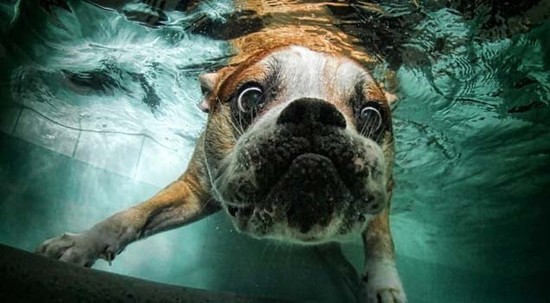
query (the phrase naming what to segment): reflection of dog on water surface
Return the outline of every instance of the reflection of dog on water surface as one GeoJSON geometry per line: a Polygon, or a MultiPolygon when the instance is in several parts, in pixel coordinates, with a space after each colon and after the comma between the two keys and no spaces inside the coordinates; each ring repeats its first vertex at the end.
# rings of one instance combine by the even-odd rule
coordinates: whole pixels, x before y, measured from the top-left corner
{"type": "MultiPolygon", "coordinates": [[[[364,241],[366,261],[364,277],[369,302],[406,302],[405,295],[395,266],[393,245],[389,225],[390,202],[393,184],[392,179],[393,144],[390,105],[396,98],[366,71],[379,63],[363,46],[363,42],[333,24],[339,24],[334,10],[350,8],[346,5],[337,3],[323,4],[280,1],[271,5],[257,1],[237,1],[242,13],[229,22],[235,23],[226,33],[237,53],[226,66],[215,72],[200,75],[204,98],[199,107],[209,114],[206,128],[197,142],[195,151],[187,169],[181,177],[149,200],[112,216],[80,234],[66,234],[46,241],[37,249],[41,254],[69,262],[90,266],[99,258],[111,260],[129,244],[145,237],[201,219],[219,210],[225,210],[238,230],[259,238],[270,238],[308,245],[344,240],[350,235],[361,234],[364,241]]],[[[125,1],[93,1],[101,5],[114,7],[125,1]]],[[[53,5],[62,5],[64,1],[41,1],[51,11],[53,5]]],[[[174,8],[183,1],[157,1],[174,8]]],[[[147,22],[158,21],[158,16],[141,20],[147,22]]]]}

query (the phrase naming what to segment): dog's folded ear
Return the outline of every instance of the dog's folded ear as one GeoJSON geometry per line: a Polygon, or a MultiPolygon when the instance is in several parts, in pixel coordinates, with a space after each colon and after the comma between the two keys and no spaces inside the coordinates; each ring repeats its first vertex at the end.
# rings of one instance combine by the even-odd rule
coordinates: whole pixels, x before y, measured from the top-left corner
{"type": "Polygon", "coordinates": [[[216,94],[221,82],[235,69],[230,66],[221,69],[215,72],[211,72],[205,73],[200,74],[198,78],[200,86],[202,93],[202,101],[197,105],[202,111],[207,113],[210,112],[212,106],[216,99],[211,97],[216,94]]]}
{"type": "Polygon", "coordinates": [[[210,73],[205,73],[201,74],[198,78],[202,94],[202,101],[197,106],[204,112],[208,113],[210,109],[209,99],[216,86],[217,83],[220,77],[219,73],[214,72],[210,73]]]}
{"type": "Polygon", "coordinates": [[[397,77],[395,72],[387,70],[384,74],[384,78],[380,86],[391,109],[395,109],[398,103],[399,99],[397,93],[398,85],[399,85],[397,77]]]}

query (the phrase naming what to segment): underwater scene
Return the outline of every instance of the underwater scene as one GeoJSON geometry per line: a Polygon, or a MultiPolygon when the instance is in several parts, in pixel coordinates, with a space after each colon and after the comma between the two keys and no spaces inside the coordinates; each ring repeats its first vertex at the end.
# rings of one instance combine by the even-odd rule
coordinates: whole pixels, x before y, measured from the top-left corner
{"type": "MultiPolygon", "coordinates": [[[[549,303],[547,280],[550,267],[550,1],[438,1],[373,1],[113,0],[0,0],[0,244],[28,252],[43,252],[42,242],[66,233],[81,233],[116,213],[148,200],[161,190],[166,194],[177,179],[187,182],[182,190],[193,198],[205,194],[191,185],[207,187],[201,179],[179,178],[188,167],[210,177],[219,168],[213,159],[227,151],[211,150],[209,141],[222,150],[230,143],[211,136],[214,130],[255,140],[244,132],[251,121],[271,130],[270,114],[245,122],[222,116],[223,103],[210,95],[223,92],[229,84],[215,86],[208,74],[233,79],[256,62],[246,56],[258,53],[278,53],[273,41],[263,39],[265,32],[327,53],[350,57],[342,74],[328,72],[335,81],[355,81],[351,74],[364,67],[372,76],[361,76],[374,84],[388,110],[371,105],[365,108],[373,133],[383,128],[387,134],[353,141],[375,150],[375,159],[390,159],[380,195],[392,198],[382,215],[389,213],[390,226],[375,227],[391,237],[365,249],[360,232],[346,238],[340,246],[306,237],[318,226],[304,220],[325,224],[321,212],[334,210],[320,201],[288,214],[288,222],[301,232],[279,232],[293,235],[306,245],[248,235],[239,219],[260,212],[241,205],[205,206],[189,215],[169,203],[150,212],[151,219],[132,214],[131,220],[145,220],[149,229],[137,232],[129,227],[113,237],[136,233],[115,251],[102,248],[98,259],[60,259],[99,270],[169,285],[242,296],[230,302],[406,302],[417,303],[446,302],[549,303]],[[373,278],[366,260],[378,253],[393,260],[393,250],[377,244],[393,240],[396,266],[373,278]],[[365,286],[389,281],[388,292],[365,294],[365,286]]],[[[333,106],[319,104],[317,93],[297,101],[319,107],[317,116],[298,116],[284,108],[274,124],[306,123],[299,119],[322,119],[333,128],[346,128],[353,122],[333,106]]],[[[302,66],[283,51],[274,67],[288,73],[298,70],[315,80],[330,67],[302,66]]],[[[236,198],[249,192],[224,174],[227,184],[214,183],[213,195],[236,198]]],[[[325,91],[331,84],[315,85],[301,78],[288,80],[295,88],[280,90],[291,96],[320,87],[325,91]]],[[[254,103],[263,89],[247,85],[231,109],[253,115],[242,99],[246,92],[254,103]]],[[[338,191],[341,181],[313,181],[312,201],[321,190],[338,191]]],[[[296,172],[306,188],[312,174],[324,180],[324,171],[311,166],[311,173],[296,172]]],[[[374,211],[370,208],[345,227],[365,226],[374,211]]],[[[291,47],[308,64],[322,54],[291,47]]],[[[283,184],[281,196],[293,200],[294,186],[283,184]]],[[[378,186],[374,170],[365,180],[378,186]]],[[[222,298],[202,301],[190,299],[184,302],[226,302],[222,298]]],[[[279,74],[267,80],[284,83],[284,77],[279,74]]],[[[0,288],[5,298],[16,289],[0,288]]],[[[54,282],[69,284],[79,276],[54,282]]],[[[246,146],[245,139],[227,149],[246,146]]],[[[355,170],[368,164],[354,162],[355,170]]],[[[126,301],[143,301],[131,295],[126,301]]],[[[0,271],[6,272],[7,264],[0,264],[0,271]]],[[[262,149],[278,145],[270,141],[262,149]]],[[[313,157],[302,161],[326,161],[313,157]]],[[[257,226],[256,234],[267,231],[257,226]]],[[[366,94],[375,94],[369,85],[366,94]]],[[[23,291],[33,292],[32,284],[23,291]]]]}

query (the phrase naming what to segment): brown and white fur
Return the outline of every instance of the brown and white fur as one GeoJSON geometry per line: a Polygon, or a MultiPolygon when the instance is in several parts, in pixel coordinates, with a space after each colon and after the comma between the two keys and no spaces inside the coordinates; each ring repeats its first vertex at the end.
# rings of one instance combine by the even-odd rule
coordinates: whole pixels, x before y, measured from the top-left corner
{"type": "Polygon", "coordinates": [[[395,266],[393,245],[389,222],[390,203],[392,192],[392,166],[394,154],[390,104],[394,99],[377,84],[366,68],[373,60],[345,33],[313,27],[305,22],[299,22],[305,11],[315,15],[321,24],[330,24],[332,16],[321,4],[302,4],[298,8],[295,0],[272,7],[256,0],[240,4],[264,19],[262,30],[236,38],[232,42],[237,54],[227,66],[216,72],[200,75],[200,81],[204,96],[200,107],[209,114],[205,130],[197,141],[195,150],[187,169],[180,178],[146,201],[112,216],[79,234],[66,234],[45,241],[37,250],[42,255],[90,267],[99,258],[111,260],[129,244],[159,232],[185,225],[223,209],[238,230],[258,238],[269,238],[307,245],[343,240],[354,234],[362,234],[366,259],[364,278],[369,302],[386,303],[406,302],[405,294],[395,266]],[[301,13],[294,15],[286,11],[283,19],[274,17],[284,9],[301,13]]]}

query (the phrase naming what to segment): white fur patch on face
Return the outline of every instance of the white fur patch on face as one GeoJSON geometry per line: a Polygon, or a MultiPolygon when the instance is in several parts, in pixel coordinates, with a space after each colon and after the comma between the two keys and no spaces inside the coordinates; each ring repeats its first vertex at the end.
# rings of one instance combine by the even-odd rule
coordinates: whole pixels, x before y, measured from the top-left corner
{"type": "Polygon", "coordinates": [[[276,60],[279,68],[278,74],[280,75],[280,85],[285,88],[286,95],[284,99],[289,100],[294,100],[298,98],[306,97],[322,99],[326,99],[327,95],[326,85],[323,82],[323,73],[328,60],[327,56],[323,54],[313,52],[307,49],[299,47],[292,47],[287,50],[276,53],[267,60],[276,60]]]}

